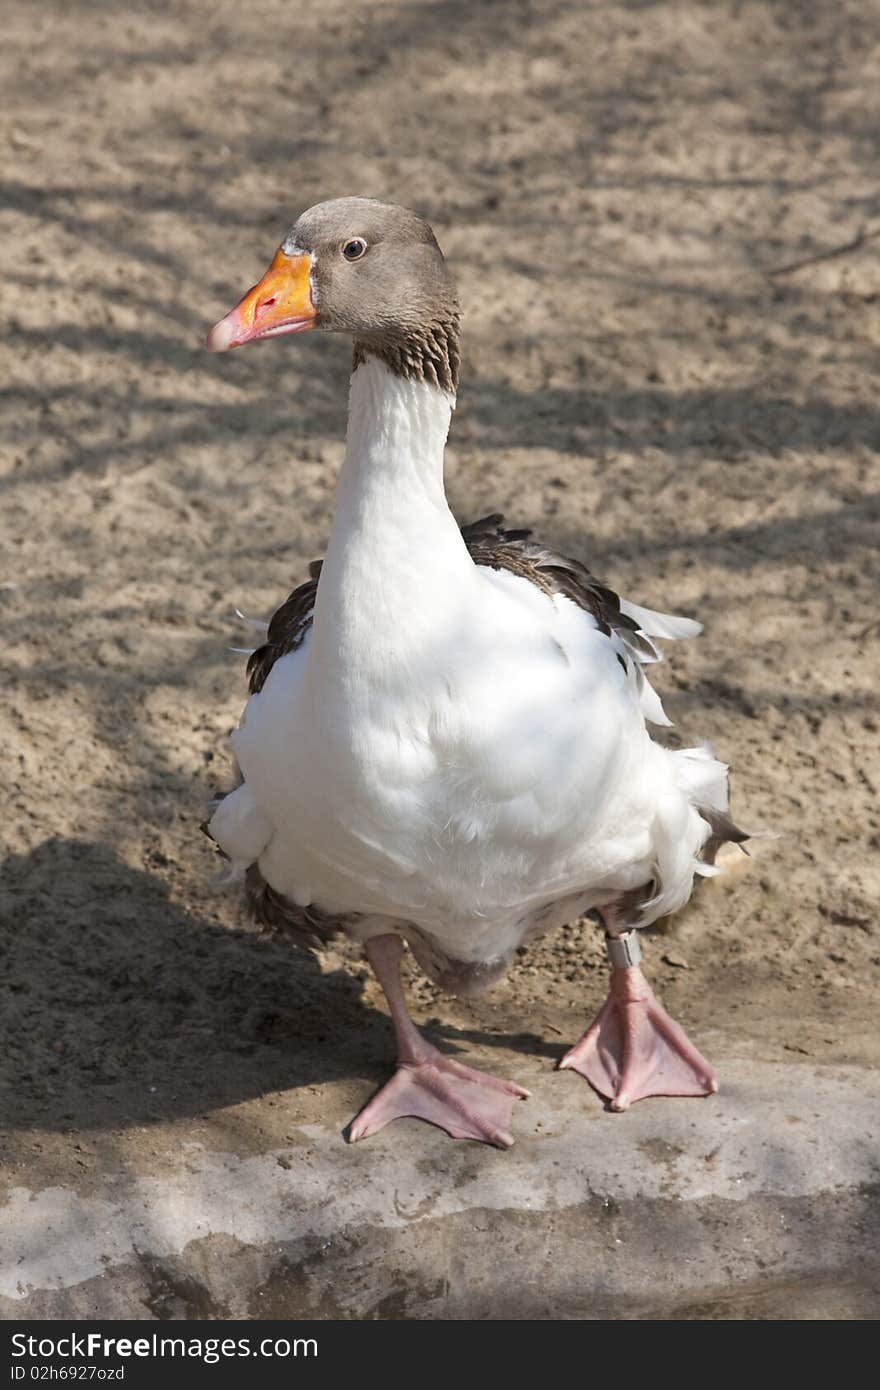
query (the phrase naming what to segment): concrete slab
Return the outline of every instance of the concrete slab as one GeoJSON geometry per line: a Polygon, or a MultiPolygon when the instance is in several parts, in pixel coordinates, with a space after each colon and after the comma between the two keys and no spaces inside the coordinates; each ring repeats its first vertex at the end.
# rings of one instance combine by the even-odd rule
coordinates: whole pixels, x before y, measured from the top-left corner
{"type": "Polygon", "coordinates": [[[331,1127],[299,1126],[296,1144],[245,1158],[188,1144],[176,1155],[171,1177],[107,1173],[99,1190],[12,1188],[0,1210],[0,1311],[4,1317],[371,1317],[398,1318],[869,1317],[880,1313],[880,1076],[860,1069],[726,1060],[722,1094],[706,1101],[648,1101],[622,1116],[611,1115],[570,1075],[548,1074],[539,1094],[516,1111],[517,1146],[507,1154],[452,1140],[417,1121],[400,1122],[364,1144],[348,1147],[331,1127]]]}

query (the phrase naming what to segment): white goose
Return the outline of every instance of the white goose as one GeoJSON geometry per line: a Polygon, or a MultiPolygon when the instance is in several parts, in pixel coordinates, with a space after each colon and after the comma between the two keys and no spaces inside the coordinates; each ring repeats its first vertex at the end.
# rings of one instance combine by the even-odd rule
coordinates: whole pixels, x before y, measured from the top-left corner
{"type": "Polygon", "coordinates": [[[451,278],[430,226],[408,210],[371,200],[347,198],[316,205],[300,217],[262,279],[208,335],[213,352],[316,327],[354,339],[347,446],[326,559],[277,612],[249,666],[252,694],[232,743],[243,780],[215,809],[208,832],[246,878],[257,916],[318,939],[341,929],[361,940],[388,1000],[398,1044],[397,1071],[353,1122],[350,1139],[367,1137],[398,1116],[419,1116],[458,1136],[509,1146],[512,1108],[523,1088],[464,1066],[427,1043],[408,1016],[400,982],[402,940],[432,980],[457,993],[473,992],[499,977],[521,943],[593,909],[605,924],[612,971],[610,994],[596,1021],[560,1064],[578,1070],[618,1110],[648,1095],[702,1095],[718,1089],[712,1069],[657,1002],[639,966],[638,929],[687,903],[696,874],[707,874],[722,839],[744,840],[727,815],[727,770],[705,747],[673,752],[652,742],[644,722],[668,723],[641,667],[658,657],[652,639],[695,636],[700,625],[622,602],[580,566],[503,527],[497,515],[460,530],[445,500],[442,462],[459,375],[459,310],[451,278]]]}

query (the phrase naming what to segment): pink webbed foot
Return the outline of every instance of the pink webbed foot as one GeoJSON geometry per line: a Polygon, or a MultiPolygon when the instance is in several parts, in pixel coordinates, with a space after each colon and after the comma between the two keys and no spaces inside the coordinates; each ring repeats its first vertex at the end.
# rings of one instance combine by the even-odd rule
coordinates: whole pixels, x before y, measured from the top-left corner
{"type": "Polygon", "coordinates": [[[599,1094],[609,1100],[612,1109],[620,1112],[636,1101],[653,1096],[703,1096],[717,1092],[718,1084],[712,1067],[690,1041],[682,1028],[670,1017],[657,1000],[638,965],[613,969],[609,996],[591,1027],[559,1063],[561,1069],[574,1069],[584,1076],[599,1094]]]}
{"type": "Polygon", "coordinates": [[[513,1106],[516,1100],[528,1098],[529,1092],[516,1084],[467,1067],[421,1040],[418,1061],[399,1063],[394,1075],[358,1115],[349,1127],[350,1142],[370,1137],[396,1118],[415,1117],[440,1127],[455,1139],[473,1139],[506,1149],[515,1142],[510,1131],[513,1106]]]}

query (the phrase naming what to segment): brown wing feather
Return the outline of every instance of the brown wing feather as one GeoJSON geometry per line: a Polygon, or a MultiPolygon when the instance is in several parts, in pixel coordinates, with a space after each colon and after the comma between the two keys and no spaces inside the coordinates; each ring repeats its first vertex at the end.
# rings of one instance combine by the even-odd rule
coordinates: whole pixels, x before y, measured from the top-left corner
{"type": "Polygon", "coordinates": [[[247,671],[250,693],[258,693],[263,687],[273,666],[278,659],[299,647],[311,625],[316,594],[322,565],[322,561],[313,561],[309,567],[310,579],[295,589],[275,613],[269,623],[266,642],[254,651],[248,660],[247,671]]]}
{"type": "Polygon", "coordinates": [[[313,948],[329,942],[345,928],[346,924],[356,922],[361,914],[352,914],[347,917],[332,917],[313,906],[301,907],[272,888],[265,880],[258,866],[255,862],[248,868],[245,879],[245,895],[248,909],[252,917],[266,932],[285,936],[301,947],[313,948]]]}
{"type": "Polygon", "coordinates": [[[462,535],[472,558],[477,565],[507,570],[529,580],[549,595],[562,594],[592,615],[600,631],[608,635],[615,633],[636,658],[656,659],[656,652],[652,644],[641,634],[635,621],[621,612],[619,596],[595,578],[581,562],[564,556],[533,540],[531,530],[505,530],[501,514],[494,514],[462,527],[462,535]]]}

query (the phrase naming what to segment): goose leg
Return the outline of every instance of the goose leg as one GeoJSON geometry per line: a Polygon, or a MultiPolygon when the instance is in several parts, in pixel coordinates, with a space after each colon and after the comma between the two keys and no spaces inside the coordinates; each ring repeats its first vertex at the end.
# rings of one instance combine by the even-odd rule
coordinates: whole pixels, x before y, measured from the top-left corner
{"type": "Polygon", "coordinates": [[[621,1111],[636,1101],[653,1096],[703,1096],[717,1092],[718,1085],[713,1069],[657,1000],[638,964],[642,955],[635,930],[617,936],[609,935],[607,941],[612,970],[609,995],[591,1027],[560,1061],[559,1068],[576,1070],[609,1102],[612,1110],[621,1111]]]}
{"type": "Polygon", "coordinates": [[[406,1116],[420,1118],[445,1130],[453,1138],[470,1138],[505,1148],[515,1142],[509,1130],[514,1102],[530,1094],[516,1084],[470,1068],[439,1052],[423,1037],[408,1015],[400,977],[401,940],[394,934],[372,938],[366,945],[366,953],[387,998],[396,1037],[398,1053],[396,1072],[352,1122],[348,1133],[351,1143],[374,1134],[392,1120],[406,1116]]]}

